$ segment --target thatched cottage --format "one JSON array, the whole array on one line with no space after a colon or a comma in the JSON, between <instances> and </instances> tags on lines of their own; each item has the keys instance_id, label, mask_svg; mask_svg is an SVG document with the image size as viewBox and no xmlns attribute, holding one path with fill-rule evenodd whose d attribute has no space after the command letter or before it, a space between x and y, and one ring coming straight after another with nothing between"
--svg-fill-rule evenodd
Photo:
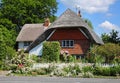
<instances>
[{"instance_id":1,"label":"thatched cottage","mask_svg":"<svg viewBox=\"0 0 120 83\"><path fill-rule=\"evenodd\" d=\"M74 12L72 10L68 9L59 17L59 18L52 23L50 25L49 19L46 20L45 23L41 24L25 24L19 34L16 41L18 42L18 49L26 49L24 50L30 54L41 55L42 55L42 47L43 47L42 43L45 41L59 41L61 46L61 50L65 50L69 52L70 54L79 55L84 55L89 49L91 44L99 44L99 45L103 44L103 42L97 35L88 25L83 19Z\"/></svg>"}]
</instances>

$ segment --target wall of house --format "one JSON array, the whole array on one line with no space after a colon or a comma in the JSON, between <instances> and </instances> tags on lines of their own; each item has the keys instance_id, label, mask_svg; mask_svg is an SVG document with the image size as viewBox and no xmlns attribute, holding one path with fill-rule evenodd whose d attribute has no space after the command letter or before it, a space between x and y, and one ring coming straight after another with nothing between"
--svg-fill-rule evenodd
<instances>
[{"instance_id":1,"label":"wall of house","mask_svg":"<svg viewBox=\"0 0 120 83\"><path fill-rule=\"evenodd\" d=\"M42 55L43 43L41 43L29 51L29 55L34 55L41 56Z\"/></svg>"},{"instance_id":2,"label":"wall of house","mask_svg":"<svg viewBox=\"0 0 120 83\"><path fill-rule=\"evenodd\" d=\"M60 43L61 44L62 44L62 40L74 40L74 47L63 47L62 50L66 50L69 51L70 54L85 54L88 50L90 46L90 42L88 38L87 40L87 37L78 29L57 29L49 39L48 41L59 41Z\"/></svg>"}]
</instances>

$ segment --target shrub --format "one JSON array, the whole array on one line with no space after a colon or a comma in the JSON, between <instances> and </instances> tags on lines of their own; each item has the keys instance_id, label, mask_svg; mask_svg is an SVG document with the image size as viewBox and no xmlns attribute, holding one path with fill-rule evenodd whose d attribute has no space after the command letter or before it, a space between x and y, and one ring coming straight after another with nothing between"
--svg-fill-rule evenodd
<instances>
[{"instance_id":1,"label":"shrub","mask_svg":"<svg viewBox=\"0 0 120 83\"><path fill-rule=\"evenodd\" d=\"M91 56L97 56L98 59L95 61L99 62L97 61L101 60L101 62L111 63L115 58L120 56L120 50L119 52L120 46L118 44L108 43L105 44L101 46L95 46L91 49L90 54ZM94 57L91 59L95 60L95 58ZM120 60L115 60L118 61ZM102 58L103 56L103 60ZM99 56L99 57L98 58L98 56ZM104 60L105 60L105 61L104 62Z\"/></svg>"},{"instance_id":2,"label":"shrub","mask_svg":"<svg viewBox=\"0 0 120 83\"><path fill-rule=\"evenodd\" d=\"M61 69L58 69L58 68L54 70L51 74L51 75L60 76L66 76L68 74L66 72Z\"/></svg>"},{"instance_id":3,"label":"shrub","mask_svg":"<svg viewBox=\"0 0 120 83\"><path fill-rule=\"evenodd\" d=\"M68 60L67 58L68 54L67 56L64 52L64 54L61 54L60 57L60 61L65 62L69 61Z\"/></svg>"},{"instance_id":4,"label":"shrub","mask_svg":"<svg viewBox=\"0 0 120 83\"><path fill-rule=\"evenodd\" d=\"M93 72L93 67L91 66L86 66L82 67L83 72Z\"/></svg>"},{"instance_id":5,"label":"shrub","mask_svg":"<svg viewBox=\"0 0 120 83\"><path fill-rule=\"evenodd\" d=\"M8 65L10 66L10 71L11 69L13 73L14 72L17 70L17 66L19 65L13 64Z\"/></svg>"},{"instance_id":6,"label":"shrub","mask_svg":"<svg viewBox=\"0 0 120 83\"><path fill-rule=\"evenodd\" d=\"M120 76L120 65L116 66L114 66L110 68L110 75L112 76L116 76L118 73Z\"/></svg>"},{"instance_id":7,"label":"shrub","mask_svg":"<svg viewBox=\"0 0 120 83\"><path fill-rule=\"evenodd\" d=\"M57 68L54 64L50 64L52 65L49 65L48 69L47 67L46 70L47 74L49 74Z\"/></svg>"},{"instance_id":8,"label":"shrub","mask_svg":"<svg viewBox=\"0 0 120 83\"><path fill-rule=\"evenodd\" d=\"M76 60L75 56L70 55L69 57L68 55L68 62L75 62Z\"/></svg>"},{"instance_id":9,"label":"shrub","mask_svg":"<svg viewBox=\"0 0 120 83\"><path fill-rule=\"evenodd\" d=\"M93 74L94 72L94 75L102 75L103 72L102 67L95 67L94 70Z\"/></svg>"},{"instance_id":10,"label":"shrub","mask_svg":"<svg viewBox=\"0 0 120 83\"><path fill-rule=\"evenodd\" d=\"M102 74L104 76L110 76L110 67L103 67L102 70L103 71Z\"/></svg>"},{"instance_id":11,"label":"shrub","mask_svg":"<svg viewBox=\"0 0 120 83\"><path fill-rule=\"evenodd\" d=\"M82 68L80 68L80 66L76 64L74 65L69 65L68 67L64 67L63 70L63 71L67 73L67 76L76 76L80 73L82 72Z\"/></svg>"},{"instance_id":12,"label":"shrub","mask_svg":"<svg viewBox=\"0 0 120 83\"><path fill-rule=\"evenodd\" d=\"M120 75L120 65L112 65L104 67L102 66L96 65L93 69L93 74L96 75L109 76L116 76Z\"/></svg>"},{"instance_id":13,"label":"shrub","mask_svg":"<svg viewBox=\"0 0 120 83\"><path fill-rule=\"evenodd\" d=\"M44 42L43 45L43 53L42 58L47 62L54 62L52 61L58 62L59 61L60 53L60 43L58 42L52 41L54 42Z\"/></svg>"},{"instance_id":14,"label":"shrub","mask_svg":"<svg viewBox=\"0 0 120 83\"><path fill-rule=\"evenodd\" d=\"M42 61L41 60L40 56L35 55L31 55L30 59L38 63Z\"/></svg>"},{"instance_id":15,"label":"shrub","mask_svg":"<svg viewBox=\"0 0 120 83\"><path fill-rule=\"evenodd\" d=\"M60 55L60 60L64 62L75 62L76 60L76 58L74 56L70 55L62 54L64 55Z\"/></svg>"},{"instance_id":16,"label":"shrub","mask_svg":"<svg viewBox=\"0 0 120 83\"><path fill-rule=\"evenodd\" d=\"M10 69L8 65L11 59L12 59L16 54L15 50L12 48L11 47L8 47L8 46L4 47L5 49L4 49L4 52L0 49L0 51L2 51L0 52L0 69L2 69L2 70L9 70ZM2 54L1 52L3 52ZM1 47L0 48L1 48ZM4 56L3 56L4 55Z\"/></svg>"},{"instance_id":17,"label":"shrub","mask_svg":"<svg viewBox=\"0 0 120 83\"><path fill-rule=\"evenodd\" d=\"M87 78L93 78L94 77L93 73L89 72L84 72L83 74L82 72L82 77Z\"/></svg>"},{"instance_id":18,"label":"shrub","mask_svg":"<svg viewBox=\"0 0 120 83\"><path fill-rule=\"evenodd\" d=\"M25 51L22 50L20 51L19 51L15 57L11 59L10 64L9 62L9 66L13 73L17 73L22 74L27 72L29 66L30 67L31 67L33 63L33 61L29 59L28 60L28 55L23 52Z\"/></svg>"}]
</instances>

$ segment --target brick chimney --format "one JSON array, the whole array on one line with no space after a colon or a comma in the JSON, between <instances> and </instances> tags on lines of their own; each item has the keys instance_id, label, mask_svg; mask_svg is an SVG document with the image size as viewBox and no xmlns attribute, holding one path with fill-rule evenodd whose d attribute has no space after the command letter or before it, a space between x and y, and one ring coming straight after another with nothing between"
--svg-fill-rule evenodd
<instances>
[{"instance_id":1,"label":"brick chimney","mask_svg":"<svg viewBox=\"0 0 120 83\"><path fill-rule=\"evenodd\" d=\"M44 26L44 30L46 30L50 24L50 22L49 18L45 18L43 26Z\"/></svg>"},{"instance_id":2,"label":"brick chimney","mask_svg":"<svg viewBox=\"0 0 120 83\"><path fill-rule=\"evenodd\" d=\"M48 27L50 25L50 21L49 18L46 18L44 22L43 26Z\"/></svg>"}]
</instances>

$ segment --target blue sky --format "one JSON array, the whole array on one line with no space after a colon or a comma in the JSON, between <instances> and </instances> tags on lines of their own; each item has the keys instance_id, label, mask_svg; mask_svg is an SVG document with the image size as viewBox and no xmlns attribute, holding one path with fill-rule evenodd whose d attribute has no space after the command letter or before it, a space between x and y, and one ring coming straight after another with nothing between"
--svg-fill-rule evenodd
<instances>
[{"instance_id":1,"label":"blue sky","mask_svg":"<svg viewBox=\"0 0 120 83\"><path fill-rule=\"evenodd\" d=\"M90 20L92 22L94 29L95 33L96 32L100 37L102 33L107 33L111 32L112 29L117 30L119 33L119 37L120 35L120 0L57 0L58 4L58 10L56 14L58 17L68 8L69 8L75 12L77 12L76 9L76 8L81 10L82 18L86 18Z\"/></svg>"}]
</instances>

